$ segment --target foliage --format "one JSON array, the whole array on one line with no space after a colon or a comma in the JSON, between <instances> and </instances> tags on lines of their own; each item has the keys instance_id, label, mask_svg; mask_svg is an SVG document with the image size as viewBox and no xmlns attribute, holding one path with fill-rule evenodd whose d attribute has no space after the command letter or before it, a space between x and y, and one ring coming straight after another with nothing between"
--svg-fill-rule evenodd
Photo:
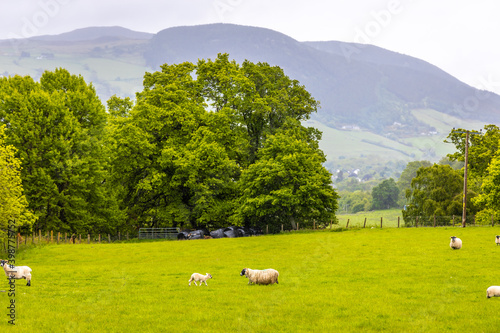
<instances>
[{"instance_id":1,"label":"foliage","mask_svg":"<svg viewBox=\"0 0 500 333\"><path fill-rule=\"evenodd\" d=\"M299 163L306 163L323 176L330 173L320 167L325 158L317 146L321 135L316 129L302 127L300 121L308 119L310 113L315 111L318 104L296 80L289 79L280 68L263 63L254 64L246 60L241 66L229 60L227 54L221 54L214 60L200 60L196 65L188 62L161 66L161 71L146 74L144 78L144 90L138 94L135 105L115 97L110 100L110 143L113 154L112 164L115 185L123 189L123 207L137 226L219 227L229 224L262 223L259 218L263 213L253 209L241 198L242 190L251 185L249 177L240 184L241 174L276 164L275 157L280 156L288 163L279 166L291 177L301 177L304 179L284 179L276 184L260 184L262 192L271 187L282 195L281 200L285 200L289 190L304 191L297 182L308 182L307 173L302 169L294 170L293 159L300 156ZM286 215L312 218L325 218L325 211L336 207L333 189L333 201L315 202L307 213L305 207L306 200L294 213L286 203ZM321 178L320 182L330 183Z\"/></svg>"},{"instance_id":2,"label":"foliage","mask_svg":"<svg viewBox=\"0 0 500 333\"><path fill-rule=\"evenodd\" d=\"M385 180L381 183L372 189L372 199L373 197L372 209L386 209L393 208L398 206L397 199L398 201L399 190L393 178Z\"/></svg>"},{"instance_id":3,"label":"foliage","mask_svg":"<svg viewBox=\"0 0 500 333\"><path fill-rule=\"evenodd\" d=\"M428 161L412 161L408 163L398 179L397 184L399 191L399 204L403 206L406 202L406 191L411 188L411 184L412 180L416 177L417 171L421 167L428 167L433 164Z\"/></svg>"},{"instance_id":4,"label":"foliage","mask_svg":"<svg viewBox=\"0 0 500 333\"><path fill-rule=\"evenodd\" d=\"M420 167L417 171L417 176L411 181L411 188L406 191L406 198L408 202L403 214L406 224L411 224L410 220L420 215L422 219L430 219L433 215L440 216L462 215L462 190L463 188L462 177L459 171L454 170L448 165L441 165L435 164L429 167ZM475 209L473 205L469 203L474 195L474 193L469 193L467 209L469 214L475 213Z\"/></svg>"},{"instance_id":5,"label":"foliage","mask_svg":"<svg viewBox=\"0 0 500 333\"><path fill-rule=\"evenodd\" d=\"M269 225L272 231L276 232L280 230L280 225L284 224L293 229L299 220L302 225L311 226L314 220L318 222L328 222L332 220L337 207L337 200L338 196L332 186L331 175L322 165L325 160L324 155L318 147L317 140L310 140L310 135L308 130L300 126L297 121L291 121L274 135L268 137L263 148L259 151L257 161L247 169L243 171L239 186L242 193L238 213L247 225L257 225L261 227Z\"/></svg>"},{"instance_id":6,"label":"foliage","mask_svg":"<svg viewBox=\"0 0 500 333\"><path fill-rule=\"evenodd\" d=\"M23 226L28 227L34 223L36 218L28 208L28 203L24 194L20 175L21 161L15 156L16 150L13 146L5 144L5 136L4 132L5 126L0 125L0 241L5 240L8 234L4 231L9 229L8 221L12 219L17 227Z\"/></svg>"},{"instance_id":7,"label":"foliage","mask_svg":"<svg viewBox=\"0 0 500 333\"><path fill-rule=\"evenodd\" d=\"M487 173L483 180L481 188L482 192L473 200L475 204L482 208L482 209L479 215L479 221L486 220L486 224L491 222L491 216L494 216L497 220L500 207L500 156L498 152L492 160L487 169Z\"/></svg>"},{"instance_id":8,"label":"foliage","mask_svg":"<svg viewBox=\"0 0 500 333\"><path fill-rule=\"evenodd\" d=\"M367 211L371 209L372 205L372 197L370 193L371 192L358 190L352 192L344 190L344 191L339 192L339 206L338 213L355 213L363 211Z\"/></svg>"},{"instance_id":9,"label":"foliage","mask_svg":"<svg viewBox=\"0 0 500 333\"><path fill-rule=\"evenodd\" d=\"M81 76L70 75L67 70L58 69L53 72L44 71L39 84L29 77L18 76L0 79L0 119L6 126L6 141L17 149L16 157L22 161L21 177L29 207L37 217L36 229L76 232L85 232L91 228L109 232L120 225L120 214L116 206L113 193L106 183L106 152L103 145L104 129L106 118L105 110L91 85L87 85Z\"/></svg>"}]
</instances>

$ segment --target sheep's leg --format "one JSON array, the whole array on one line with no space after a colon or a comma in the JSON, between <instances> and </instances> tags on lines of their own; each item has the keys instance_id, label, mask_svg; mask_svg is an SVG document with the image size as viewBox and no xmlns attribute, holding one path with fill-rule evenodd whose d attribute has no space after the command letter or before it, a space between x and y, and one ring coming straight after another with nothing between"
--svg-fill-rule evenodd
<instances>
[{"instance_id":1,"label":"sheep's leg","mask_svg":"<svg viewBox=\"0 0 500 333\"><path fill-rule=\"evenodd\" d=\"M206 286L208 286L207 283L207 281L204 281Z\"/></svg>"},{"instance_id":2,"label":"sheep's leg","mask_svg":"<svg viewBox=\"0 0 500 333\"><path fill-rule=\"evenodd\" d=\"M196 280L192 281L194 282L196 286L198 286L196 282Z\"/></svg>"}]
</instances>

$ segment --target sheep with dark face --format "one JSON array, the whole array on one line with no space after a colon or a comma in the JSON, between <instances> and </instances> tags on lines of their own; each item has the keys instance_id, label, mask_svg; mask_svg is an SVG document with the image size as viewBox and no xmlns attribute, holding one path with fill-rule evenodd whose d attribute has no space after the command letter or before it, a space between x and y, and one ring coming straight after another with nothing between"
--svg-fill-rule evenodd
<instances>
[{"instance_id":1,"label":"sheep with dark face","mask_svg":"<svg viewBox=\"0 0 500 333\"><path fill-rule=\"evenodd\" d=\"M4 270L6 275L9 279L13 278L14 279L26 279L27 281L27 286L31 286L31 273L32 269L27 266L18 266L10 265L7 260L0 260L0 266L2 266Z\"/></svg>"},{"instance_id":2,"label":"sheep with dark face","mask_svg":"<svg viewBox=\"0 0 500 333\"><path fill-rule=\"evenodd\" d=\"M279 272L273 269L259 270L254 270L247 268L245 268L241 271L240 276L246 276L249 280L248 284L263 284L265 285L277 283L278 285Z\"/></svg>"},{"instance_id":3,"label":"sheep with dark face","mask_svg":"<svg viewBox=\"0 0 500 333\"><path fill-rule=\"evenodd\" d=\"M450 247L455 250L456 249L461 249L462 245L462 240L459 238L455 236L451 236Z\"/></svg>"}]
</instances>

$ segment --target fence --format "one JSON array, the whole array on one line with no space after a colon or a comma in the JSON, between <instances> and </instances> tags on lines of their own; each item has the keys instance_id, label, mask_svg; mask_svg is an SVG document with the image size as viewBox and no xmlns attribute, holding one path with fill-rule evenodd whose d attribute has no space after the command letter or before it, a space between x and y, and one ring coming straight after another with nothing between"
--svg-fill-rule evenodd
<instances>
[{"instance_id":1,"label":"fence","mask_svg":"<svg viewBox=\"0 0 500 333\"><path fill-rule=\"evenodd\" d=\"M338 227L355 228L379 227L381 228L386 227L390 228L393 227L397 228L402 227L462 227L462 216L455 215L447 216L406 216L405 219L399 216L390 218L386 218L382 217L378 218L368 218L360 215L358 216L350 216L343 219L338 218ZM494 226L500 223L500 221L492 217L487 223L483 222L482 224L476 223L476 217L473 215L466 217L466 227L483 226Z\"/></svg>"},{"instance_id":2,"label":"fence","mask_svg":"<svg viewBox=\"0 0 500 333\"><path fill-rule=\"evenodd\" d=\"M140 228L139 231L138 238L141 239L177 239L177 237L180 232L180 228Z\"/></svg>"}]
</instances>

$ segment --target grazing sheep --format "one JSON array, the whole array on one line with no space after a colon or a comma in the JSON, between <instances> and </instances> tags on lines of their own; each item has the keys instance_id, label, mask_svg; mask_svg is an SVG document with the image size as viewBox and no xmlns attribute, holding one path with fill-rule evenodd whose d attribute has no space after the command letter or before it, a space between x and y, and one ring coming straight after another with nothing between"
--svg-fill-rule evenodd
<instances>
[{"instance_id":1,"label":"grazing sheep","mask_svg":"<svg viewBox=\"0 0 500 333\"><path fill-rule=\"evenodd\" d=\"M491 287L487 288L486 294L487 298L496 297L500 297L500 286L489 286Z\"/></svg>"},{"instance_id":2,"label":"grazing sheep","mask_svg":"<svg viewBox=\"0 0 500 333\"><path fill-rule=\"evenodd\" d=\"M240 276L245 275L249 280L248 285L253 283L258 284L265 284L263 285L278 283L278 279L279 275L278 271L273 269L259 270L254 270L247 268L245 268L241 271Z\"/></svg>"},{"instance_id":3,"label":"grazing sheep","mask_svg":"<svg viewBox=\"0 0 500 333\"><path fill-rule=\"evenodd\" d=\"M452 236L451 239L450 243L450 247L453 249L461 249L462 245L462 243L461 239L455 236Z\"/></svg>"},{"instance_id":4,"label":"grazing sheep","mask_svg":"<svg viewBox=\"0 0 500 333\"><path fill-rule=\"evenodd\" d=\"M190 278L188 282L190 287L192 281L194 281L195 285L197 285L196 282L200 281L200 285L198 286L201 286L203 282L208 286L206 280L208 279L212 279L212 278L211 274L207 273L205 274L207 275L202 275L198 273L193 273Z\"/></svg>"},{"instance_id":5,"label":"grazing sheep","mask_svg":"<svg viewBox=\"0 0 500 333\"><path fill-rule=\"evenodd\" d=\"M8 260L0 260L0 264L3 268L7 277L9 278L20 279L26 279L27 281L27 286L31 286L31 273L29 273L33 270L27 266L13 266L9 265Z\"/></svg>"},{"instance_id":6,"label":"grazing sheep","mask_svg":"<svg viewBox=\"0 0 500 333\"><path fill-rule=\"evenodd\" d=\"M497 246L500 245L500 236L498 235L496 235L496 237L495 242Z\"/></svg>"}]
</instances>

